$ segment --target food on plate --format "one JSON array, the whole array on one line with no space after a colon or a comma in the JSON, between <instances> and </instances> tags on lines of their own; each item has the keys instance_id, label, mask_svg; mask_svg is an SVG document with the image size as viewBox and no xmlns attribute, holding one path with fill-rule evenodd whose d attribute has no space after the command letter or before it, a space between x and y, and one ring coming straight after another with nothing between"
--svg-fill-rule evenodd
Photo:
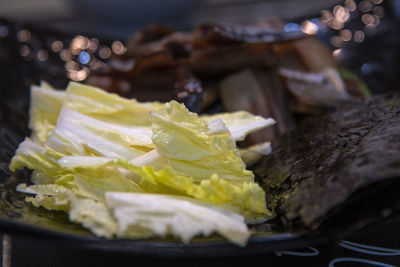
<instances>
[{"instance_id":1,"label":"food on plate","mask_svg":"<svg viewBox=\"0 0 400 267\"><path fill-rule=\"evenodd\" d=\"M265 221L273 215L266 205L264 192L254 180L254 174L248 170L240 155L249 163L253 163L261 156L271 151L269 142L238 151L236 142L244 139L248 134L274 124L274 119L255 116L245 111L202 116L188 111L184 105L173 101L167 103L153 102L142 103L132 99L127 99L87 85L71 82L65 91L57 91L46 86L32 86L29 127L33 133L19 145L9 166L12 171L25 167L32 170L32 184L19 184L17 190L27 194L26 201L37 207L67 212L71 221L81 224L99 236L110 238L141 238L172 235L187 243L196 235L208 235L215 232L239 245L245 245L251 233L245 223Z\"/></svg>"},{"instance_id":2,"label":"food on plate","mask_svg":"<svg viewBox=\"0 0 400 267\"><path fill-rule=\"evenodd\" d=\"M348 153L348 148L331 147L337 140L328 135L343 131L338 140L347 144L347 135L353 136L351 120L340 112L323 118L315 116L307 119L317 123L308 129L306 122L299 124L305 117L298 114L318 114L339 107L339 112L345 103L364 109L357 101L367 94L358 87L360 82L354 74L338 68L330 50L315 39L297 32L285 33L279 23L246 26L211 24L201 24L192 32L176 32L164 26L155 24L136 33L128 43L126 54L112 57L103 68L93 71L86 82L104 89L71 82L65 91L52 89L47 83L31 87L31 96L29 128L32 134L19 145L9 166L12 171L26 167L32 171L31 182L18 184L17 190L26 194L26 201L35 206L67 213L71 221L82 225L98 236L109 238L142 238L172 235L186 243L196 236L217 233L234 243L244 246L251 234L246 224L262 222L275 217L274 227L283 222L285 230L316 229L340 209L346 199L375 180L361 176L355 179L347 168L351 158L362 156ZM345 190L346 182L337 177L341 174L351 176L349 190ZM372 152L363 150L361 140L350 151ZM277 141L273 154L269 156L273 139ZM344 126L333 124L343 115ZM317 140L330 144L312 147ZM326 178L316 177L326 168ZM256 171L258 181L250 169L252 165ZM358 121L354 127L358 129L364 122ZM306 162L307 152L314 156ZM335 165L342 160L344 165L339 168ZM301 128L291 133L297 124ZM387 177L376 175L386 182ZM362 136L370 134L360 130ZM327 155L326 163L321 155Z\"/></svg>"},{"instance_id":3,"label":"food on plate","mask_svg":"<svg viewBox=\"0 0 400 267\"><path fill-rule=\"evenodd\" d=\"M340 76L339 68L329 48L315 38L305 35L301 32L285 32L283 24L276 20L270 20L252 25L229 25L213 23L205 23L198 25L192 32L179 32L158 24L152 24L140 31L136 32L127 44L126 54L113 57L104 68L91 73L88 83L127 97L133 97L142 101L151 101L158 100L165 101L176 100L185 104L189 110L199 113L212 112L214 106L220 106L225 111L231 112L241 110L265 117L272 117L277 121L276 125L253 134L246 141L246 145L273 140L295 127L295 114L315 114L356 97L362 96L357 80Z\"/></svg>"}]
</instances>

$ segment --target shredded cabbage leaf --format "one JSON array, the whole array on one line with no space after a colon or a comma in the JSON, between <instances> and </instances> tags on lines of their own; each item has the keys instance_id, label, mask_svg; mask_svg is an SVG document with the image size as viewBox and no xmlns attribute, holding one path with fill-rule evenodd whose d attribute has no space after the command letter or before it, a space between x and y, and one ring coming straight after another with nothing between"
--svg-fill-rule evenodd
<instances>
[{"instance_id":1,"label":"shredded cabbage leaf","mask_svg":"<svg viewBox=\"0 0 400 267\"><path fill-rule=\"evenodd\" d=\"M56 126L46 142L46 146L67 155L83 155L103 156L112 158L131 159L142 155L155 147L151 141L151 129L147 129L139 127L123 127L100 121L64 107L60 115Z\"/></svg>"},{"instance_id":2,"label":"shredded cabbage leaf","mask_svg":"<svg viewBox=\"0 0 400 267\"><path fill-rule=\"evenodd\" d=\"M261 116L255 116L245 111L237 111L239 112L227 113L221 113L209 116L202 116L200 117L208 122L211 122L219 119L223 121L227 126L232 136L235 141L243 141L247 135L254 132L264 128L275 124L275 120L271 118L266 119Z\"/></svg>"},{"instance_id":3,"label":"shredded cabbage leaf","mask_svg":"<svg viewBox=\"0 0 400 267\"><path fill-rule=\"evenodd\" d=\"M30 99L31 99L29 114L29 127L32 131L33 134L32 139L36 141L41 144L45 142L53 130L55 126L60 112L62 107L65 96L65 92L56 90L46 87L32 86L31 89Z\"/></svg>"},{"instance_id":4,"label":"shredded cabbage leaf","mask_svg":"<svg viewBox=\"0 0 400 267\"><path fill-rule=\"evenodd\" d=\"M195 236L200 234L206 236L216 232L225 237L232 242L241 246L245 245L250 235L249 231L241 216L216 208L212 206L197 202L190 198L155 194L121 193L115 193L110 192L106 193L106 205L113 208L113 213L118 223L118 235L123 236L142 236L144 231L146 233L156 232L158 236L165 236L171 234L179 238L184 242L187 243ZM155 221L154 217L158 218Z\"/></svg>"},{"instance_id":5,"label":"shredded cabbage leaf","mask_svg":"<svg viewBox=\"0 0 400 267\"><path fill-rule=\"evenodd\" d=\"M31 185L21 184L16 189L27 194L26 201L37 207L67 212L72 222L79 223L97 235L109 238L141 238L172 235L186 243L198 235L209 235L214 232L241 246L245 245L250 235L245 222L265 220L273 216L266 207L265 193L254 180L253 172L246 170L246 162L254 161L257 156L271 152L269 144L262 144L239 152L235 142L243 139L250 133L273 124L273 120L243 112L227 113L210 116L199 116L188 111L184 105L173 101L164 104L156 102L140 103L133 99L126 99L91 86L71 82L65 91L55 90L45 84L31 87L30 128L33 134L20 144L8 167L13 171L25 167L33 170Z\"/></svg>"},{"instance_id":6,"label":"shredded cabbage leaf","mask_svg":"<svg viewBox=\"0 0 400 267\"><path fill-rule=\"evenodd\" d=\"M172 101L166 104L167 109L161 114L152 111L152 118L153 122L152 126L153 134L152 139L159 153L168 160L169 165L178 173L191 176L197 181L210 178L212 174L217 174L222 178L238 182L253 181L254 177L253 172L245 170L245 165L239 156L235 143L228 129L220 131L216 134L209 134L209 130L207 122L199 118L197 114L191 113L181 104Z\"/></svg>"}]
</instances>

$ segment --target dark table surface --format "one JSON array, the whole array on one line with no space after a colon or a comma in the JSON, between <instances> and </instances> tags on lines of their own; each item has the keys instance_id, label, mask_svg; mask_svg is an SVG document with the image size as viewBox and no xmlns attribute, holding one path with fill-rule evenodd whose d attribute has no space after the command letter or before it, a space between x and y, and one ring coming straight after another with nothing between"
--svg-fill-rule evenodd
<instances>
[{"instance_id":1,"label":"dark table surface","mask_svg":"<svg viewBox=\"0 0 400 267\"><path fill-rule=\"evenodd\" d=\"M382 223L376 224L350 234L339 240L285 251L277 251L273 253L244 256L215 257L211 258L206 257L186 258L154 257L147 257L142 255L123 252L113 252L101 250L84 249L75 244L58 242L50 239L38 239L31 236L2 234L2 266L7 267L52 266L100 267L107 266L228 266L400 266L400 218L393 218Z\"/></svg>"},{"instance_id":2,"label":"dark table surface","mask_svg":"<svg viewBox=\"0 0 400 267\"><path fill-rule=\"evenodd\" d=\"M192 258L148 257L138 254L132 254L124 252L112 252L101 250L87 249L67 243L20 234L7 235L8 233L1 235L1 261L3 267L56 266L94 266L98 267L107 266L234 266L394 266L400 266L400 217L376 225L372 225L365 229L359 230L338 240L285 251L277 251L273 253L248 256L231 255L227 257L216 257L212 258L204 257ZM24 101L13 101L20 98L20 92L25 98L30 84L44 79L53 80L54 84L63 87L66 79L56 79L60 74L47 74L33 61L25 61L18 56L9 55L18 55L19 47L15 37L18 27L3 21L2 24L9 25L9 35L14 38L3 39L0 48L0 68L3 72L0 76L0 83L8 90L0 89L0 99L10 99L14 102L7 102L10 106ZM392 88L394 84L398 84L398 53L398 34L386 35L390 41L383 42L383 38L374 38L375 42L370 42L354 49L349 49L350 55L362 55L359 60L349 57L348 66L358 70L366 62L373 62L368 57L374 56L373 61L389 59L393 64L382 64L393 71L389 72L382 68L377 69L390 76L389 79L381 73L374 75L370 73L364 77L369 85L377 89L373 82L376 76L381 87ZM14 121L13 127L24 129L26 125L26 114L15 114L9 119ZM395 57L386 51L396 51ZM374 52L385 52L383 57ZM396 24L395 30L399 29Z\"/></svg>"}]
</instances>

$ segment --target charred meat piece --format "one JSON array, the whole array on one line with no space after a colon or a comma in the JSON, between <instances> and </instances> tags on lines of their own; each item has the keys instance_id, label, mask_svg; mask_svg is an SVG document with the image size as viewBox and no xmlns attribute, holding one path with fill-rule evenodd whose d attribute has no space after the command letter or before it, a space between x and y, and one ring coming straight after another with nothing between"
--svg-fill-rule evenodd
<instances>
[{"instance_id":1,"label":"charred meat piece","mask_svg":"<svg viewBox=\"0 0 400 267\"><path fill-rule=\"evenodd\" d=\"M195 31L195 35L196 39L205 41L219 45L225 45L241 43L263 43L267 42L270 43L296 39L304 36L303 32L285 32L280 24L275 21L268 23L264 23L261 25L254 25L248 26L227 24L205 23L200 25Z\"/></svg>"},{"instance_id":2,"label":"charred meat piece","mask_svg":"<svg viewBox=\"0 0 400 267\"><path fill-rule=\"evenodd\" d=\"M276 212L287 229L313 230L322 227L341 228L355 226L381 218L390 214L400 209L400 199L398 195L398 188L400 181L400 95L390 95L388 96L377 96L364 102L347 103L339 108L335 112L320 116L311 117L303 122L296 130L282 137L273 144L272 154L263 158L255 167L255 172L259 182L265 190L269 207L275 208Z\"/></svg>"},{"instance_id":3,"label":"charred meat piece","mask_svg":"<svg viewBox=\"0 0 400 267\"><path fill-rule=\"evenodd\" d=\"M286 88L292 96L291 103L291 107L294 112L303 113L318 114L323 109L336 106L338 102L346 101L351 98L347 90L346 85L342 79L337 69L337 64L332 56L331 51L317 40L312 38L303 38L294 41L274 45L273 49L276 54L278 59L279 73Z\"/></svg>"},{"instance_id":4,"label":"charred meat piece","mask_svg":"<svg viewBox=\"0 0 400 267\"><path fill-rule=\"evenodd\" d=\"M205 91L199 85L223 84L222 97L221 101L228 112L243 109L260 115L274 117L278 122L274 129L269 129L263 134L250 138L251 142L272 140L295 126L290 111L313 114L320 112L321 108L330 107L339 100L345 100L349 98L342 80L338 74L336 63L329 49L313 38L306 37L301 33L286 33L278 20L268 20L249 26L206 23L196 28L194 32L174 32L166 26L153 24L135 34L128 44L128 50L124 55L112 58L104 69L92 72L87 82L128 97L132 97L146 101L156 100L163 101L184 99L196 105L189 105L190 109L198 111L210 111L209 106L217 102L215 91L207 96L203 95ZM246 82L250 75L236 75L247 68L256 81L252 83L253 88L247 89ZM252 105L243 105L244 99L249 100ZM235 82L223 82L232 78ZM206 100L202 103L197 103L202 99Z\"/></svg>"},{"instance_id":5,"label":"charred meat piece","mask_svg":"<svg viewBox=\"0 0 400 267\"><path fill-rule=\"evenodd\" d=\"M350 100L350 96L346 91L344 83L336 69L326 69L325 71L317 73L304 72L281 68L279 72L289 92L295 97L297 101L306 106L310 106L315 108L322 107L332 107L337 105L341 102Z\"/></svg>"},{"instance_id":6,"label":"charred meat piece","mask_svg":"<svg viewBox=\"0 0 400 267\"><path fill-rule=\"evenodd\" d=\"M240 44L232 46L214 47L193 51L190 58L190 67L193 73L199 77L220 76L232 72L238 71L245 68L256 67L264 67L273 65L276 61L276 59L270 48L270 45L265 43L259 43L257 44Z\"/></svg>"},{"instance_id":7,"label":"charred meat piece","mask_svg":"<svg viewBox=\"0 0 400 267\"><path fill-rule=\"evenodd\" d=\"M188 109L194 112L200 112L203 96L203 90L200 81L197 79L185 68L177 66L169 68L155 69L144 72L139 75L121 75L121 72L106 74L99 74L90 76L88 80L89 84L105 89L106 91L113 92L128 98L134 98L140 101L165 101L176 100L185 104Z\"/></svg>"},{"instance_id":8,"label":"charred meat piece","mask_svg":"<svg viewBox=\"0 0 400 267\"><path fill-rule=\"evenodd\" d=\"M305 37L288 42L278 43L273 45L274 51L279 59L278 66L280 67L302 71L309 72L319 72L324 70L328 68L337 68L337 64L335 60L332 56L330 49L316 39L309 37Z\"/></svg>"},{"instance_id":9,"label":"charred meat piece","mask_svg":"<svg viewBox=\"0 0 400 267\"><path fill-rule=\"evenodd\" d=\"M143 30L136 33L128 42L127 47L127 51L122 58L138 58L150 56L155 53L169 53L176 58L187 57L192 49L194 40L194 35L190 32L176 32L165 26L158 24L151 24Z\"/></svg>"},{"instance_id":10,"label":"charred meat piece","mask_svg":"<svg viewBox=\"0 0 400 267\"><path fill-rule=\"evenodd\" d=\"M128 42L128 48L133 47L140 45L158 40L173 33L175 31L170 28L166 26L163 24L156 23L152 23L147 26L147 27L140 31L137 31Z\"/></svg>"},{"instance_id":11,"label":"charred meat piece","mask_svg":"<svg viewBox=\"0 0 400 267\"><path fill-rule=\"evenodd\" d=\"M188 57L190 52L193 48L193 38L194 38L192 33L179 32L175 32L168 35L163 38L159 39L143 44L132 44L128 45L128 50L125 57L139 57L148 56L154 53L165 52L169 52L173 55L176 55L177 58L182 57Z\"/></svg>"},{"instance_id":12,"label":"charred meat piece","mask_svg":"<svg viewBox=\"0 0 400 267\"><path fill-rule=\"evenodd\" d=\"M256 133L250 135L247 139L248 143L250 144L273 140L280 135L290 130L294 127L294 121L292 116L287 108L287 104L286 93L283 89L275 69L259 69L247 69L240 72L229 75L221 81L220 88L221 99L225 110L229 111L244 110L261 116L274 118L277 122L273 127L269 127Z\"/></svg>"},{"instance_id":13,"label":"charred meat piece","mask_svg":"<svg viewBox=\"0 0 400 267\"><path fill-rule=\"evenodd\" d=\"M174 59L169 53L163 52L158 52L145 57L125 59L111 59L108 64L107 68L102 70L97 71L94 75L98 74L115 76L121 78L136 77L152 71L166 69L167 72L168 69L176 67L177 63Z\"/></svg>"}]
</instances>

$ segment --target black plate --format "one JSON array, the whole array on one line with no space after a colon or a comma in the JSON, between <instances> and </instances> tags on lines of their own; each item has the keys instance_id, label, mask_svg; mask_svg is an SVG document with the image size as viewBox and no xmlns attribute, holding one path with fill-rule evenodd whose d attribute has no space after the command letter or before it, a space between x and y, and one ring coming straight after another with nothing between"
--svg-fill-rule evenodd
<instances>
[{"instance_id":1,"label":"black plate","mask_svg":"<svg viewBox=\"0 0 400 267\"><path fill-rule=\"evenodd\" d=\"M3 108L0 113L0 136L0 188L1 192L0 207L0 231L7 233L28 236L38 239L46 239L53 242L61 242L65 244L82 248L115 252L127 252L150 256L175 257L208 257L239 256L261 254L277 251L298 248L327 241L328 237L318 234L307 236L303 236L275 231L271 225L266 223L252 227L254 234L245 248L241 248L228 242L216 235L208 237L195 238L190 244L184 244L173 239L120 240L110 240L96 237L78 224L72 223L68 220L68 215L62 212L49 211L43 208L36 208L24 201L25 195L15 191L16 185L23 182L29 182L30 174L28 170L19 171L13 175L8 169L8 164L19 142L23 140L26 130L19 127L14 127L17 120L24 121L24 119L15 117L15 113L6 112Z\"/></svg>"}]
</instances>

